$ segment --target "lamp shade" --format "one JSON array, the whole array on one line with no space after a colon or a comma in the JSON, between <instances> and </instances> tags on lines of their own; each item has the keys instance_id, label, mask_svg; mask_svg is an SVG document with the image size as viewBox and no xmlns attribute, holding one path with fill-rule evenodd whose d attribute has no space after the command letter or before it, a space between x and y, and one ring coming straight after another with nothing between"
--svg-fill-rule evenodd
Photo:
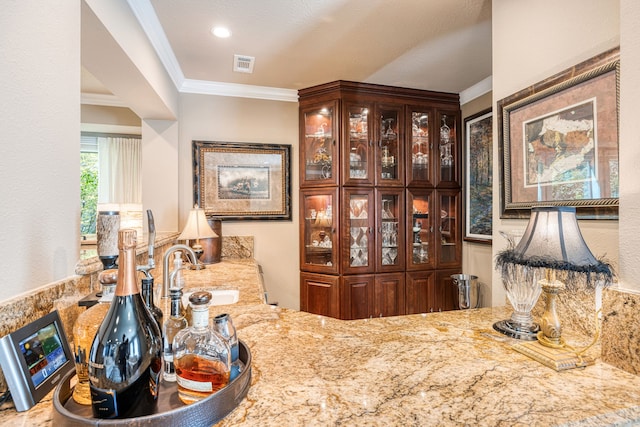
<instances>
[{"instance_id":1,"label":"lamp shade","mask_svg":"<svg viewBox=\"0 0 640 427\"><path fill-rule=\"evenodd\" d=\"M196 206L190 211L186 226L178 238L178 240L194 240L204 238L213 238L218 236L211 228L208 223L203 209Z\"/></svg>"},{"instance_id":2,"label":"lamp shade","mask_svg":"<svg viewBox=\"0 0 640 427\"><path fill-rule=\"evenodd\" d=\"M510 265L518 265L536 268L544 268L567 273L573 278L578 274L585 274L588 283L591 279L611 281L613 274L610 265L595 258L585 242L580 231L576 217L576 208L562 206L560 207L536 207L532 209L530 220L524 233L517 246L511 250L505 250L498 255L496 264L504 269Z\"/></svg>"},{"instance_id":3,"label":"lamp shade","mask_svg":"<svg viewBox=\"0 0 640 427\"><path fill-rule=\"evenodd\" d=\"M514 251L516 255L524 259L543 259L551 263L560 263L572 266L583 266L596 265L598 262L587 246L580 231L577 221L575 207L540 207L533 208L529 222L525 231Z\"/></svg>"}]
</instances>

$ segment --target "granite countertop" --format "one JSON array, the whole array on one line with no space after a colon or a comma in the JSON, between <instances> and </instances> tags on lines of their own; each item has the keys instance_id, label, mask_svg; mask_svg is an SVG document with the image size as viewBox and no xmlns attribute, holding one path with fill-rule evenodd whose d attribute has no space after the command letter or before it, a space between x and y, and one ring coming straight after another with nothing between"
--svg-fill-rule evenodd
<instances>
[{"instance_id":1,"label":"granite countertop","mask_svg":"<svg viewBox=\"0 0 640 427\"><path fill-rule=\"evenodd\" d=\"M510 310L504 307L349 321L339 320L264 304L264 296L256 263L242 260L221 262L199 272L187 272L186 287L238 287L241 296L238 304L212 307L211 316L224 312L231 314L241 339L250 347L252 355L252 384L246 397L235 410L220 422L218 426L324 426L328 425L409 426L447 425L500 426L581 426L632 425L640 419L640 378L597 360L594 366L558 373L509 348L516 342L493 331L492 323L510 316ZM0 425L51 425L51 396L24 414L9 409L0 412Z\"/></svg>"}]
</instances>

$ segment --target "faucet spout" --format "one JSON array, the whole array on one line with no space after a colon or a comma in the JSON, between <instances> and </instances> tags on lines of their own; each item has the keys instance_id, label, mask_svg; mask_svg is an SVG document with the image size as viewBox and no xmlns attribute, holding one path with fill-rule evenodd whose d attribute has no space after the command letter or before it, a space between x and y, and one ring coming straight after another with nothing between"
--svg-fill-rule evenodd
<instances>
[{"instance_id":1,"label":"faucet spout","mask_svg":"<svg viewBox=\"0 0 640 427\"><path fill-rule=\"evenodd\" d=\"M163 257L163 274L162 291L161 298L169 298L169 290L171 279L171 275L169 263L171 259L172 254L177 251L184 251L195 269L199 269L204 268L204 265L199 264L197 255L192 248L184 244L177 244L170 247L165 253Z\"/></svg>"}]
</instances>

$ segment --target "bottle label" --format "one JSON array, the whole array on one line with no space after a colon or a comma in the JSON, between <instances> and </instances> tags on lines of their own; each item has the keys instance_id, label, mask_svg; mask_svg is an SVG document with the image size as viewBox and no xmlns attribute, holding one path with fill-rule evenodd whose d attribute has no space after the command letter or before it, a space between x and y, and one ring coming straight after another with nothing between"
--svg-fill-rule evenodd
<instances>
[{"instance_id":1,"label":"bottle label","mask_svg":"<svg viewBox=\"0 0 640 427\"><path fill-rule=\"evenodd\" d=\"M106 390L98 389L90 385L92 404L94 414L101 418L113 418L118 416L118 410L116 398L116 391L112 389Z\"/></svg>"},{"instance_id":2,"label":"bottle label","mask_svg":"<svg viewBox=\"0 0 640 427\"><path fill-rule=\"evenodd\" d=\"M208 309L203 310L199 309L192 309L192 325L195 327L207 327L209 323L209 314Z\"/></svg>"},{"instance_id":3,"label":"bottle label","mask_svg":"<svg viewBox=\"0 0 640 427\"><path fill-rule=\"evenodd\" d=\"M211 382L202 382L191 380L184 378L177 374L177 382L179 386L188 389L195 391L206 392L212 392L213 390Z\"/></svg>"}]
</instances>

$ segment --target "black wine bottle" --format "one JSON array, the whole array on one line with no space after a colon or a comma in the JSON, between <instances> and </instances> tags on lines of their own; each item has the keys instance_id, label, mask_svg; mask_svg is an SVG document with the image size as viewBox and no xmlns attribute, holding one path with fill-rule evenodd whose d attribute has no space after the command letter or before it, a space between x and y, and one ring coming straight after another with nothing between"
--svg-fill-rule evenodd
<instances>
[{"instance_id":1,"label":"black wine bottle","mask_svg":"<svg viewBox=\"0 0 640 427\"><path fill-rule=\"evenodd\" d=\"M163 317L163 313L161 309L155 305L154 300L154 291L153 287L154 281L153 277L144 277L141 282L141 294L146 306L152 315L158 325L158 329L162 332L163 324L164 324Z\"/></svg>"},{"instance_id":2,"label":"black wine bottle","mask_svg":"<svg viewBox=\"0 0 640 427\"><path fill-rule=\"evenodd\" d=\"M99 328L90 350L89 359L89 376L93 415L97 418L128 418L153 414L156 410L158 397L160 376L162 371L162 343L160 332L155 320L147 308L139 292L136 279L136 231L131 229L121 229L119 233L118 245L120 265L116 290L109 310Z\"/></svg>"}]
</instances>

